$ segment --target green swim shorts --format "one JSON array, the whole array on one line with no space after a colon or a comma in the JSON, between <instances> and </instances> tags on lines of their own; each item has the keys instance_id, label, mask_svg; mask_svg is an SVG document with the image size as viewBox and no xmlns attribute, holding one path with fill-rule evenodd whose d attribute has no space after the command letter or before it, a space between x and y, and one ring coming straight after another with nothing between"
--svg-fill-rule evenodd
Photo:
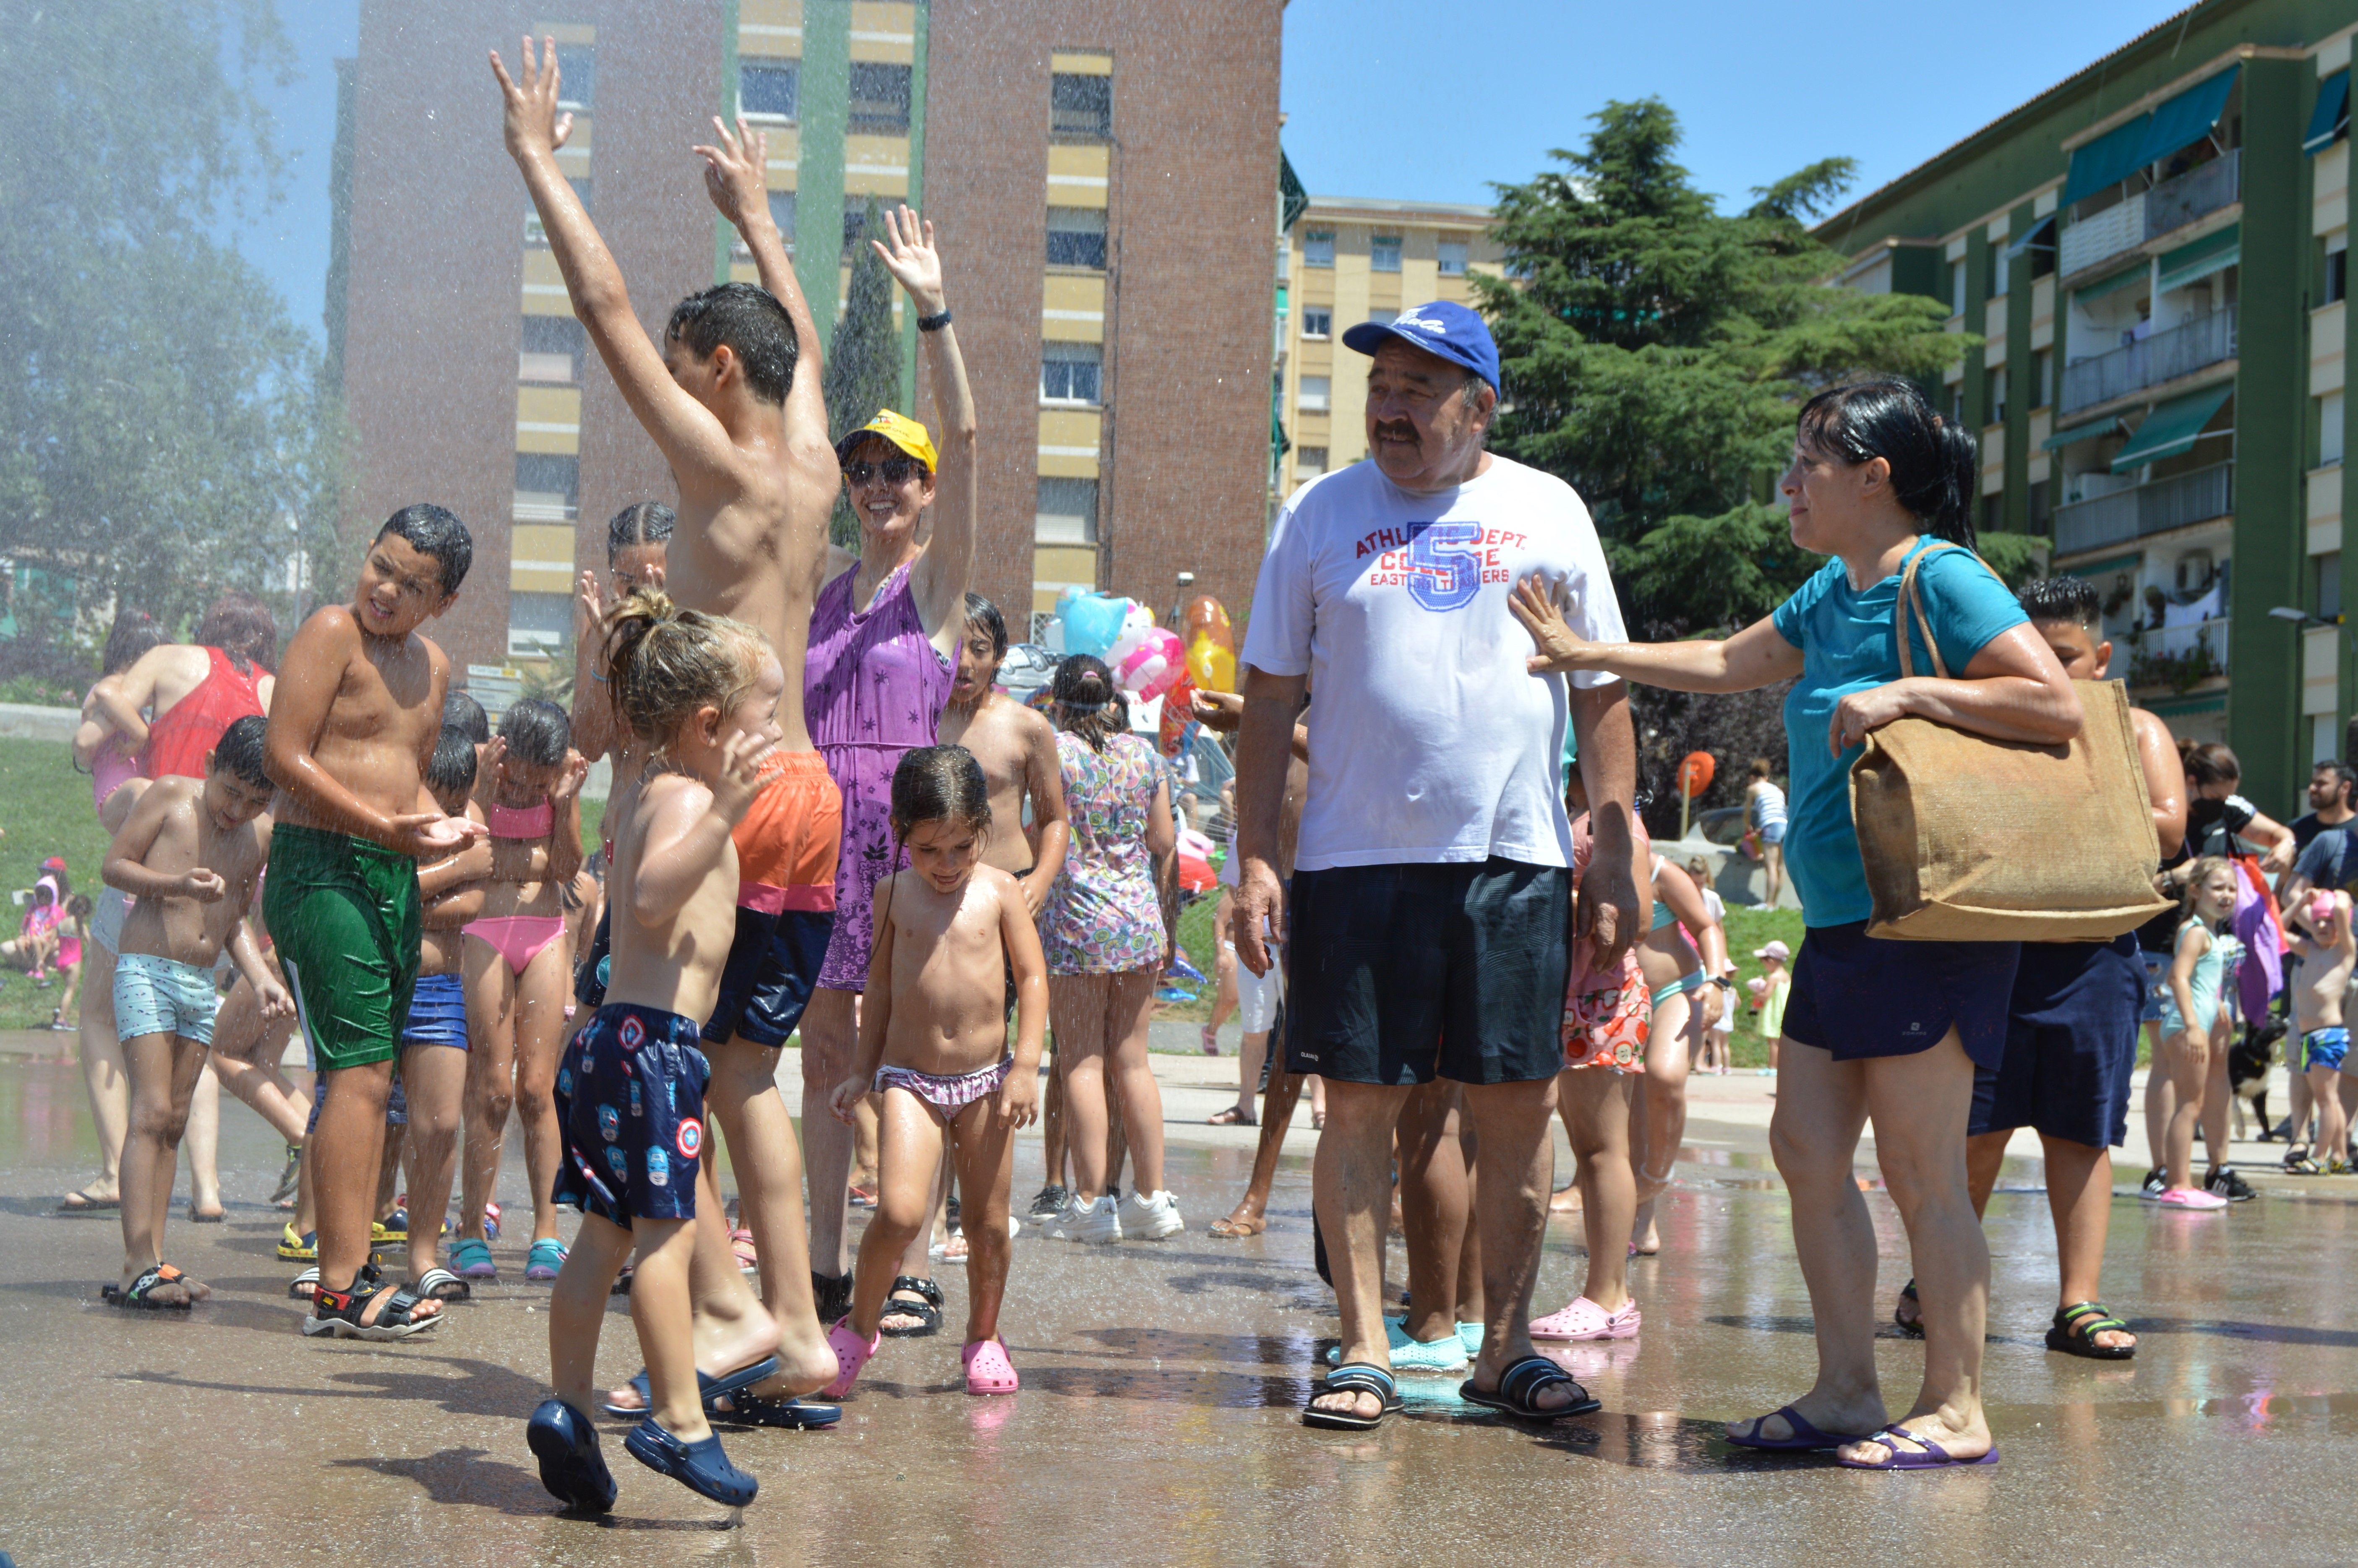
<instances>
[{"instance_id":1,"label":"green swim shorts","mask_svg":"<svg viewBox=\"0 0 2358 1568\"><path fill-rule=\"evenodd\" d=\"M273 830L264 901L266 925L297 1009L299 1026L321 1072L388 1061L397 1057L420 962L421 903L415 859L362 838L300 826L280 825Z\"/></svg>"}]
</instances>

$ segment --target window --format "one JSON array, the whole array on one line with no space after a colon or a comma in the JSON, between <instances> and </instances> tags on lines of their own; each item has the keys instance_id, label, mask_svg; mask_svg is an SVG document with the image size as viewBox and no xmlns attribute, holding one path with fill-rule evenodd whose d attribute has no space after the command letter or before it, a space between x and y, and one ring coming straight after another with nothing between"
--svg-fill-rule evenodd
<instances>
[{"instance_id":1,"label":"window","mask_svg":"<svg viewBox=\"0 0 2358 1568\"><path fill-rule=\"evenodd\" d=\"M849 66L849 132L860 135L907 135L910 124L912 69L911 65L855 61Z\"/></svg>"},{"instance_id":2,"label":"window","mask_svg":"<svg viewBox=\"0 0 2358 1568\"><path fill-rule=\"evenodd\" d=\"M1966 308L1966 297L1967 270L1965 262L1962 259L1951 264L1950 276L1952 316L1962 316Z\"/></svg>"},{"instance_id":3,"label":"window","mask_svg":"<svg viewBox=\"0 0 2358 1568\"><path fill-rule=\"evenodd\" d=\"M1332 231L1307 232L1303 241L1303 263L1306 267L1330 268L1334 267L1335 236Z\"/></svg>"},{"instance_id":4,"label":"window","mask_svg":"<svg viewBox=\"0 0 2358 1568\"><path fill-rule=\"evenodd\" d=\"M582 325L572 316L528 316L524 318L519 366L519 381L568 384L576 381L578 362L585 342Z\"/></svg>"},{"instance_id":5,"label":"window","mask_svg":"<svg viewBox=\"0 0 2358 1568\"><path fill-rule=\"evenodd\" d=\"M1081 267L1102 271L1107 265L1107 232L1106 211L1097 208L1049 207L1047 211L1046 262L1051 265Z\"/></svg>"},{"instance_id":6,"label":"window","mask_svg":"<svg viewBox=\"0 0 2358 1568\"><path fill-rule=\"evenodd\" d=\"M562 654L569 643L572 625L573 596L559 592L512 592L507 651L510 657L544 658Z\"/></svg>"},{"instance_id":7,"label":"window","mask_svg":"<svg viewBox=\"0 0 2358 1568\"><path fill-rule=\"evenodd\" d=\"M1104 141L1110 135L1110 75L1057 73L1052 76L1052 133L1060 136Z\"/></svg>"},{"instance_id":8,"label":"window","mask_svg":"<svg viewBox=\"0 0 2358 1568\"><path fill-rule=\"evenodd\" d=\"M2344 396L2338 391L2318 400L2320 414L2320 467L2342 463L2344 453Z\"/></svg>"},{"instance_id":9,"label":"window","mask_svg":"<svg viewBox=\"0 0 2358 1568\"><path fill-rule=\"evenodd\" d=\"M1075 402L1096 406L1100 400L1102 346L1095 343L1049 342L1044 344L1039 395L1043 402Z\"/></svg>"},{"instance_id":10,"label":"window","mask_svg":"<svg viewBox=\"0 0 2358 1568\"><path fill-rule=\"evenodd\" d=\"M1303 375L1300 380L1297 396L1297 406L1300 411L1324 413L1329 411L1331 399L1330 377Z\"/></svg>"},{"instance_id":11,"label":"window","mask_svg":"<svg viewBox=\"0 0 2358 1568\"><path fill-rule=\"evenodd\" d=\"M1989 278L1986 297L2003 297L2007 292L2010 268L2003 246L1992 245L1987 250Z\"/></svg>"},{"instance_id":12,"label":"window","mask_svg":"<svg viewBox=\"0 0 2358 1568\"><path fill-rule=\"evenodd\" d=\"M795 120L798 114L799 60L766 59L745 60L741 66L740 111L750 119Z\"/></svg>"},{"instance_id":13,"label":"window","mask_svg":"<svg viewBox=\"0 0 2358 1568\"><path fill-rule=\"evenodd\" d=\"M1986 372L1985 384L1985 423L1993 425L2003 424L2006 418L2006 373L2004 367Z\"/></svg>"},{"instance_id":14,"label":"window","mask_svg":"<svg viewBox=\"0 0 2358 1568\"><path fill-rule=\"evenodd\" d=\"M2039 350L2033 352L2032 362L2035 397L2033 406L2037 407L2051 407L2053 389L2053 357L2051 350Z\"/></svg>"},{"instance_id":15,"label":"window","mask_svg":"<svg viewBox=\"0 0 2358 1568\"><path fill-rule=\"evenodd\" d=\"M1301 314L1301 333L1305 340L1325 340L1332 337L1332 308L1304 306Z\"/></svg>"},{"instance_id":16,"label":"window","mask_svg":"<svg viewBox=\"0 0 2358 1568\"><path fill-rule=\"evenodd\" d=\"M1466 274L1469 247L1466 242L1453 241L1440 241L1437 245L1438 274L1442 276L1461 276Z\"/></svg>"},{"instance_id":17,"label":"window","mask_svg":"<svg viewBox=\"0 0 2358 1568\"><path fill-rule=\"evenodd\" d=\"M572 455L519 453L515 455L514 519L520 522L563 523L575 521L578 515L579 459Z\"/></svg>"},{"instance_id":18,"label":"window","mask_svg":"<svg viewBox=\"0 0 2358 1568\"><path fill-rule=\"evenodd\" d=\"M1366 319L1368 324L1382 326L1390 326L1397 318L1399 312L1384 309L1370 309Z\"/></svg>"},{"instance_id":19,"label":"window","mask_svg":"<svg viewBox=\"0 0 2358 1568\"><path fill-rule=\"evenodd\" d=\"M1305 447L1295 449L1295 475L1297 479L1305 481L1318 476L1326 471L1328 450L1325 447Z\"/></svg>"},{"instance_id":20,"label":"window","mask_svg":"<svg viewBox=\"0 0 2358 1568\"><path fill-rule=\"evenodd\" d=\"M1948 390L1948 406L1947 416L1951 421L1960 426L1964 425L1964 393L1962 382L1950 384Z\"/></svg>"},{"instance_id":21,"label":"window","mask_svg":"<svg viewBox=\"0 0 2358 1568\"><path fill-rule=\"evenodd\" d=\"M1040 478L1037 482L1035 542L1045 544L1094 544L1097 539L1098 480L1091 479Z\"/></svg>"},{"instance_id":22,"label":"window","mask_svg":"<svg viewBox=\"0 0 2358 1568\"><path fill-rule=\"evenodd\" d=\"M1983 535L2003 531L2004 497L2002 493L1989 493L1982 497L1980 530Z\"/></svg>"},{"instance_id":23,"label":"window","mask_svg":"<svg viewBox=\"0 0 2358 1568\"><path fill-rule=\"evenodd\" d=\"M2028 490L2029 531L2032 535L2045 536L2051 533L2051 511L2050 502L2050 487L2049 481L2033 481Z\"/></svg>"},{"instance_id":24,"label":"window","mask_svg":"<svg viewBox=\"0 0 2358 1568\"><path fill-rule=\"evenodd\" d=\"M859 196L846 198L843 225L843 259L848 263L853 261L859 254L861 241L866 237L866 225L869 204L872 198Z\"/></svg>"},{"instance_id":25,"label":"window","mask_svg":"<svg viewBox=\"0 0 2358 1568\"><path fill-rule=\"evenodd\" d=\"M2314 557L2317 583L2316 613L2320 619L2331 620L2342 613L2340 570L2340 552L2335 551Z\"/></svg>"},{"instance_id":26,"label":"window","mask_svg":"<svg viewBox=\"0 0 2358 1568\"><path fill-rule=\"evenodd\" d=\"M1398 274L1401 268L1401 239L1398 236L1377 235L1370 239L1370 265L1372 272Z\"/></svg>"},{"instance_id":27,"label":"window","mask_svg":"<svg viewBox=\"0 0 2358 1568\"><path fill-rule=\"evenodd\" d=\"M2320 304L2329 304L2342 300L2346 296L2347 230L2329 238L2324 262Z\"/></svg>"},{"instance_id":28,"label":"window","mask_svg":"<svg viewBox=\"0 0 2358 1568\"><path fill-rule=\"evenodd\" d=\"M557 48L561 109L587 112L592 105L595 85L595 54L592 47L559 44Z\"/></svg>"},{"instance_id":29,"label":"window","mask_svg":"<svg viewBox=\"0 0 2358 1568\"><path fill-rule=\"evenodd\" d=\"M791 191L771 191L767 193L770 215L786 249L791 254L794 248L796 212L795 193ZM741 259L751 255L750 248L741 234L733 243L733 253Z\"/></svg>"}]
</instances>

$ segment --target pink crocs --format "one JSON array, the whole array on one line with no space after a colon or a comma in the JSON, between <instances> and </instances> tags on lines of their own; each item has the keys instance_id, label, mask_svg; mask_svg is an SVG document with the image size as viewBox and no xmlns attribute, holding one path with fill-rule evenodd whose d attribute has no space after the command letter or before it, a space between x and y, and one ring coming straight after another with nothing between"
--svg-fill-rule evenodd
<instances>
[{"instance_id":1,"label":"pink crocs","mask_svg":"<svg viewBox=\"0 0 2358 1568\"><path fill-rule=\"evenodd\" d=\"M1534 1341L1564 1342L1629 1339L1638 1336L1642 1315L1633 1297L1618 1314L1609 1314L1584 1295L1556 1313L1530 1323L1530 1334Z\"/></svg>"},{"instance_id":2,"label":"pink crocs","mask_svg":"<svg viewBox=\"0 0 2358 1568\"><path fill-rule=\"evenodd\" d=\"M838 1357L838 1375L822 1392L827 1400L839 1400L850 1391L860 1371L881 1346L881 1331L863 1341L849 1325L848 1316L829 1329L828 1341Z\"/></svg>"},{"instance_id":3,"label":"pink crocs","mask_svg":"<svg viewBox=\"0 0 2358 1568\"><path fill-rule=\"evenodd\" d=\"M1019 1379L1001 1341L995 1338L968 1343L963 1349L961 1358L965 1366L968 1391L973 1395L1011 1394L1018 1390Z\"/></svg>"}]
</instances>

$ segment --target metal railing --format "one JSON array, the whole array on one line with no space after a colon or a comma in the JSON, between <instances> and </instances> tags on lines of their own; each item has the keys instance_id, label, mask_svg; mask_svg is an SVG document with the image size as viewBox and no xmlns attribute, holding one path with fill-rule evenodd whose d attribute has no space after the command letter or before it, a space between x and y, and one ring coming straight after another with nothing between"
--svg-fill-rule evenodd
<instances>
[{"instance_id":1,"label":"metal railing","mask_svg":"<svg viewBox=\"0 0 2358 1568\"><path fill-rule=\"evenodd\" d=\"M2236 201L2240 194L2240 148L2236 148L2180 176L2158 185L2147 193L2144 212L2144 239L2152 240Z\"/></svg>"},{"instance_id":2,"label":"metal railing","mask_svg":"<svg viewBox=\"0 0 2358 1568\"><path fill-rule=\"evenodd\" d=\"M2113 255L2139 246L2147 237L2145 215L2146 193L2140 192L2062 230L2059 242L2058 272L2068 277Z\"/></svg>"},{"instance_id":3,"label":"metal railing","mask_svg":"<svg viewBox=\"0 0 2358 1568\"><path fill-rule=\"evenodd\" d=\"M2229 675L2230 617L2220 616L2191 624L2133 632L2126 642L2127 678L2130 687L2167 687L2182 693L2205 679ZM2116 650L2114 666L2117 668L2122 654Z\"/></svg>"},{"instance_id":4,"label":"metal railing","mask_svg":"<svg viewBox=\"0 0 2358 1568\"><path fill-rule=\"evenodd\" d=\"M2235 356L2237 350L2237 310L2232 307L2214 310L2105 353L2066 365L2060 408L2065 414L2169 381Z\"/></svg>"},{"instance_id":5,"label":"metal railing","mask_svg":"<svg viewBox=\"0 0 2358 1568\"><path fill-rule=\"evenodd\" d=\"M2232 460L2058 508L2055 518L2055 554L2061 556L2112 546L2232 513L2234 501Z\"/></svg>"}]
</instances>

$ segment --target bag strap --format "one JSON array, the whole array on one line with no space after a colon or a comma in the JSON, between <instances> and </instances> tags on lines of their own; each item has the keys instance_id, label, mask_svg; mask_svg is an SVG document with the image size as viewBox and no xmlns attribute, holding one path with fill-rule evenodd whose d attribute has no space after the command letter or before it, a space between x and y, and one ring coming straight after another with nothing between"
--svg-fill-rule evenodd
<instances>
[{"instance_id":1,"label":"bag strap","mask_svg":"<svg viewBox=\"0 0 2358 1568\"><path fill-rule=\"evenodd\" d=\"M1904 567L1899 590L1895 599L1894 617L1898 658L1901 678L1909 678L1915 674L1908 630L1908 617L1911 612L1932 662L1935 677L1951 678L1929 621L1917 583L1918 570L1925 559L1942 550L1964 548L1951 542L1934 540L1914 553ZM1978 561L1978 552L1968 551ZM1984 568L1996 573L1983 561Z\"/></svg>"}]
</instances>

